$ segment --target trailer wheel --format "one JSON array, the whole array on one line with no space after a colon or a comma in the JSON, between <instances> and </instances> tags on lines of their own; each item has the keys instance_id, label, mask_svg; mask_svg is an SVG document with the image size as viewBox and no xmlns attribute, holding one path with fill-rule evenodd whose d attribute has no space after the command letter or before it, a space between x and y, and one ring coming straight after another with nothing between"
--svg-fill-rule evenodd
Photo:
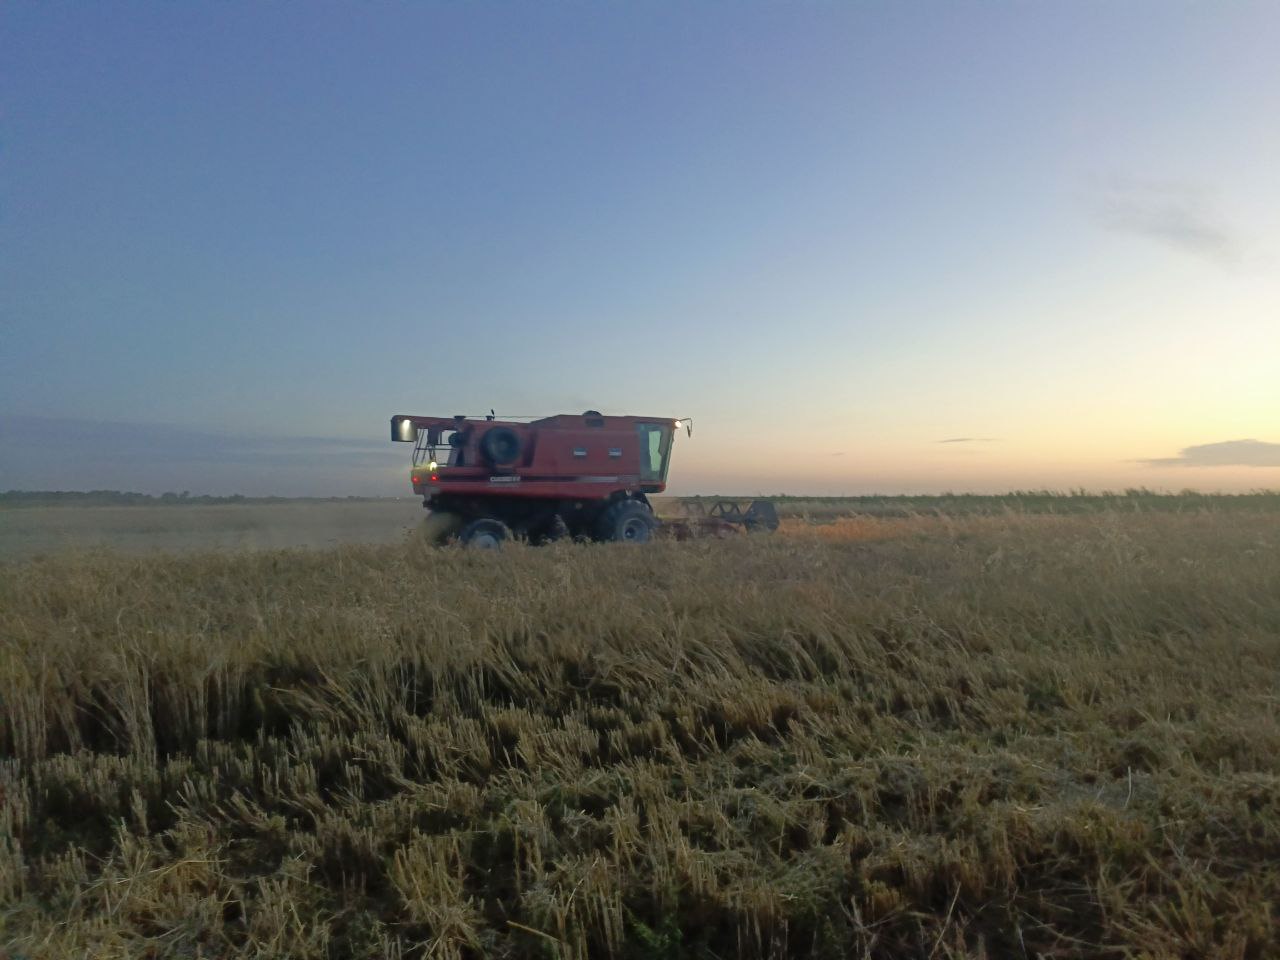
<instances>
[{"instance_id":1,"label":"trailer wheel","mask_svg":"<svg viewBox=\"0 0 1280 960\"><path fill-rule=\"evenodd\" d=\"M779 526L779 520L774 504L770 501L758 500L752 502L744 516L744 526L748 532L775 532Z\"/></svg>"},{"instance_id":2,"label":"trailer wheel","mask_svg":"<svg viewBox=\"0 0 1280 960\"><path fill-rule=\"evenodd\" d=\"M601 516L597 526L597 540L611 542L646 543L652 538L656 522L651 510L645 503L629 499L620 501L607 508Z\"/></svg>"},{"instance_id":3,"label":"trailer wheel","mask_svg":"<svg viewBox=\"0 0 1280 960\"><path fill-rule=\"evenodd\" d=\"M479 549L500 549L504 541L511 540L511 533L508 527L500 521L492 518L480 518L472 521L465 526L458 535L458 541L463 547Z\"/></svg>"}]
</instances>

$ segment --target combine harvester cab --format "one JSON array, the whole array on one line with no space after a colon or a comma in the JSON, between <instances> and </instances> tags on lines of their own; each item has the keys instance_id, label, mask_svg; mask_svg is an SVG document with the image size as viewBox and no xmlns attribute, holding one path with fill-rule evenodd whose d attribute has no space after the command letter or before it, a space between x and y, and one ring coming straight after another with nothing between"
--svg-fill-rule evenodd
<instances>
[{"instance_id":1,"label":"combine harvester cab","mask_svg":"<svg viewBox=\"0 0 1280 960\"><path fill-rule=\"evenodd\" d=\"M691 436L691 420L665 417L607 416L594 410L578 415L565 414L529 420L489 417L397 415L391 418L391 440L414 444L411 484L429 511L430 535L440 542L457 542L472 547L495 548L514 536L538 543L564 538L640 543L653 539L660 526L647 498L665 491L674 438L682 428ZM725 501L710 505L708 516L674 521L664 532L682 538L694 529L775 529L778 522L771 503L758 501L744 512L738 504Z\"/></svg>"}]
</instances>

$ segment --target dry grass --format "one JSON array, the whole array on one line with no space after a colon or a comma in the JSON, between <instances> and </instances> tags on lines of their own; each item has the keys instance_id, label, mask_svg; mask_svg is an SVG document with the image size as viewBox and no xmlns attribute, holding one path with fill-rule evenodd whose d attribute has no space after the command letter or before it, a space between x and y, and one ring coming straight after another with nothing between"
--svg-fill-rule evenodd
<instances>
[{"instance_id":1,"label":"dry grass","mask_svg":"<svg viewBox=\"0 0 1280 960\"><path fill-rule=\"evenodd\" d=\"M0 567L0 790L0 942L26 957L920 957L1270 957L1280 952L1280 518L1273 515L1111 516L849 521L762 538L630 548L564 545L481 554L406 545L171 557L63 556Z\"/></svg>"}]
</instances>

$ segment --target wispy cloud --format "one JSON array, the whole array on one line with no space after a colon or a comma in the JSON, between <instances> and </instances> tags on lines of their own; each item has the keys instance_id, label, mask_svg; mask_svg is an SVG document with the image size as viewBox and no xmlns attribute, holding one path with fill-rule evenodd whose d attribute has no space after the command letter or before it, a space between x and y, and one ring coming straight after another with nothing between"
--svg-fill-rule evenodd
<instances>
[{"instance_id":1,"label":"wispy cloud","mask_svg":"<svg viewBox=\"0 0 1280 960\"><path fill-rule=\"evenodd\" d=\"M1192 446L1182 449L1177 457L1147 459L1140 461L1152 466L1229 466L1280 467L1280 444L1252 439L1242 439Z\"/></svg>"},{"instance_id":2,"label":"wispy cloud","mask_svg":"<svg viewBox=\"0 0 1280 960\"><path fill-rule=\"evenodd\" d=\"M999 438L981 437L957 437L953 438L942 439L934 442L942 444L961 443L982 443L999 442Z\"/></svg>"},{"instance_id":3,"label":"wispy cloud","mask_svg":"<svg viewBox=\"0 0 1280 960\"><path fill-rule=\"evenodd\" d=\"M1187 184L1112 179L1102 186L1095 200L1095 214L1099 223L1108 230L1149 238L1175 249L1224 265L1233 263L1240 259L1243 242L1240 236L1215 207L1210 196L1203 189Z\"/></svg>"}]
</instances>

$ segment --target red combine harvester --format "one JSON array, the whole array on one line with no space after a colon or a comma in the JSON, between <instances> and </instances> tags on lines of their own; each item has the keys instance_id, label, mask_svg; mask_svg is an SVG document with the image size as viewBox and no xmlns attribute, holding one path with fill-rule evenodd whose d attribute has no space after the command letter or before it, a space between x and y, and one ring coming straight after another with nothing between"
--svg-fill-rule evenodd
<instances>
[{"instance_id":1,"label":"red combine harvester","mask_svg":"<svg viewBox=\"0 0 1280 960\"><path fill-rule=\"evenodd\" d=\"M664 492L674 435L682 428L691 434L691 420L662 417L608 416L590 410L581 415L558 415L527 421L462 416L444 417L398 415L391 418L391 440L414 443L412 478L414 492L423 496L439 538L477 547L496 547L513 535L540 543L568 536L604 541L643 542L650 540L658 526L647 496ZM706 517L679 521L674 533L704 524L726 525L725 519ZM764 504L773 520L768 529L778 526L771 504ZM743 517L762 504L757 501Z\"/></svg>"}]
</instances>

